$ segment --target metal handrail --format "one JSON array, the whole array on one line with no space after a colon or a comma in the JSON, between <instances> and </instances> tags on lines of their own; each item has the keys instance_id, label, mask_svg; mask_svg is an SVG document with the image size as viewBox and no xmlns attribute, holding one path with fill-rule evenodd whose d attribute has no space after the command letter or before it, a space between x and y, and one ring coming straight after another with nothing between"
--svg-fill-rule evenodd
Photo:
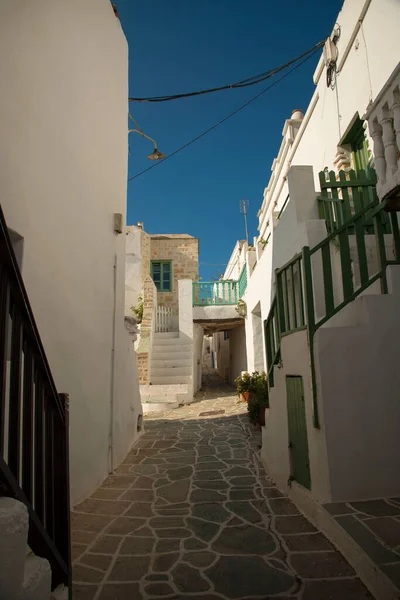
<instances>
[{"instance_id":1,"label":"metal handrail","mask_svg":"<svg viewBox=\"0 0 400 600\"><path fill-rule=\"evenodd\" d=\"M65 584L71 593L70 523L69 510L68 395L58 394L9 236L4 215L0 207L0 472L1 494L14 497L27 506L29 517L28 543L34 553L49 560L52 571L52 585Z\"/></svg>"}]
</instances>

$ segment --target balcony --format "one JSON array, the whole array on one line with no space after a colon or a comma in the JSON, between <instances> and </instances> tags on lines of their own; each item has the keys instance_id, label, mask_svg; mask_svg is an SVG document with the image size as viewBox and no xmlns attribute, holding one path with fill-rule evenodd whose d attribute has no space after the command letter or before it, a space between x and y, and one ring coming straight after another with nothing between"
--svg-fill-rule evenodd
<instances>
[{"instance_id":1,"label":"balcony","mask_svg":"<svg viewBox=\"0 0 400 600\"><path fill-rule=\"evenodd\" d=\"M216 306L236 306L245 293L247 286L247 268L245 264L238 280L221 280L214 282L193 282L193 307Z\"/></svg>"},{"instance_id":2,"label":"balcony","mask_svg":"<svg viewBox=\"0 0 400 600\"><path fill-rule=\"evenodd\" d=\"M375 161L375 167L377 175L377 192L380 200L387 200L388 209L400 211L400 89L400 62L380 93L368 109L365 117L368 121L369 132L373 140Z\"/></svg>"},{"instance_id":3,"label":"balcony","mask_svg":"<svg viewBox=\"0 0 400 600\"><path fill-rule=\"evenodd\" d=\"M209 331L233 327L243 323L243 318L238 314L237 307L239 302L246 291L247 283L247 265L245 264L238 280L222 280L214 282L195 282L192 284L193 306L193 318L194 322L200 323Z\"/></svg>"},{"instance_id":4,"label":"balcony","mask_svg":"<svg viewBox=\"0 0 400 600\"><path fill-rule=\"evenodd\" d=\"M238 292L238 282L236 281L223 280L216 282L193 282L193 306L206 306L237 305L239 297Z\"/></svg>"}]
</instances>

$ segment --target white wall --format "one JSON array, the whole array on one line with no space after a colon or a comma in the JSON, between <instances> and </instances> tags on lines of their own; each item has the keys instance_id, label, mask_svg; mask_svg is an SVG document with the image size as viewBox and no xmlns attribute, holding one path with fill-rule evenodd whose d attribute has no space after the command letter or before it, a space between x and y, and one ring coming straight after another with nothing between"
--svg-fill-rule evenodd
<instances>
[{"instance_id":1,"label":"white wall","mask_svg":"<svg viewBox=\"0 0 400 600\"><path fill-rule=\"evenodd\" d=\"M230 363L230 383L234 383L235 378L240 377L241 372L247 370L247 360L246 343L245 328L244 324L240 326L229 330L229 341Z\"/></svg>"},{"instance_id":2,"label":"white wall","mask_svg":"<svg viewBox=\"0 0 400 600\"><path fill-rule=\"evenodd\" d=\"M215 334L215 345L216 349L215 358L215 367L217 371L221 378L228 382L230 377L230 365L229 344L229 340L227 337L225 340L224 332L219 332Z\"/></svg>"},{"instance_id":3,"label":"white wall","mask_svg":"<svg viewBox=\"0 0 400 600\"><path fill-rule=\"evenodd\" d=\"M360 314L364 316L363 323L344 326L337 319L334 327L324 327L317 331L315 341L319 397L325 417L325 432L331 485L332 501L341 501L398 496L400 492L400 443L399 439L400 405L399 401L400 375L398 367L398 333L400 329L399 295L367 295L355 300L354 322L360 318Z\"/></svg>"},{"instance_id":4,"label":"white wall","mask_svg":"<svg viewBox=\"0 0 400 600\"><path fill-rule=\"evenodd\" d=\"M248 249L248 243L244 240L238 240L233 251L226 268L224 274L223 279L230 279L237 280L239 277L243 268L245 261L246 253Z\"/></svg>"},{"instance_id":5,"label":"white wall","mask_svg":"<svg viewBox=\"0 0 400 600\"><path fill-rule=\"evenodd\" d=\"M264 200L259 213L259 229L264 240L269 239L249 280L244 298L250 315L259 305L263 322L267 318L273 294L274 269L282 266L306 245L312 246L326 236L324 223L318 220L317 205L315 199L319 186L318 173L326 167L333 169L338 146L357 112L362 118L371 99L375 98L398 62L397 31L400 19L398 0L346 0L337 20L341 27L341 34L338 44L340 71L337 78L336 91L326 87L326 71L322 66L321 60L315 76L317 87L303 119L297 124L292 137L288 139L288 129L294 121L287 119L283 132L284 138L276 160L273 164L273 173L264 194ZM253 330L253 319L247 319L246 328L248 367L252 371L260 361L254 357ZM362 15L363 19L361 29L358 22ZM283 208L278 222L276 217ZM285 205L289 193L289 200Z\"/></svg>"},{"instance_id":6,"label":"white wall","mask_svg":"<svg viewBox=\"0 0 400 600\"><path fill-rule=\"evenodd\" d=\"M398 496L400 492L400 444L398 434L400 415L399 395L400 375L397 366L397 350L400 319L398 308L400 289L400 267L389 267L393 295L367 294L359 298L316 332L314 343L320 430L313 427L313 408L307 335L306 331L301 331L282 338L282 365L274 368L274 385L270 390L270 408L266 410L266 425L263 431L262 459L279 486L286 490L290 469L290 464L287 411L286 375L298 375L303 377L311 478L311 489L313 497L321 502L351 501L384 497Z\"/></svg>"},{"instance_id":7,"label":"white wall","mask_svg":"<svg viewBox=\"0 0 400 600\"><path fill-rule=\"evenodd\" d=\"M197 392L202 386L202 369L203 349L203 345L205 340L204 335L204 330L202 326L193 323L193 393Z\"/></svg>"},{"instance_id":8,"label":"white wall","mask_svg":"<svg viewBox=\"0 0 400 600\"><path fill-rule=\"evenodd\" d=\"M126 238L125 276L125 314L131 316L132 316L131 306L137 307L138 299L142 292L142 255L141 244L142 230L136 226L127 227Z\"/></svg>"},{"instance_id":9,"label":"white wall","mask_svg":"<svg viewBox=\"0 0 400 600\"><path fill-rule=\"evenodd\" d=\"M116 259L114 430L119 436L114 456L121 459L136 436L136 421L141 408L131 342L124 325L125 236L113 232L113 213L126 213L127 145L128 49L119 21L115 17L109 0L35 0L2 0L0 6L0 80L4 83L0 99L0 178L2 189L1 200L8 226L24 237L23 276L58 390L70 394L71 499L75 502L92 491L108 473L110 463L109 450L114 298L114 263Z\"/></svg>"},{"instance_id":10,"label":"white wall","mask_svg":"<svg viewBox=\"0 0 400 600\"><path fill-rule=\"evenodd\" d=\"M202 365L204 369L211 369L212 367L212 338L205 336L203 342L202 361Z\"/></svg>"},{"instance_id":11,"label":"white wall","mask_svg":"<svg viewBox=\"0 0 400 600\"><path fill-rule=\"evenodd\" d=\"M275 367L274 372L274 387L270 388L269 404L270 408L266 410L266 424L262 432L262 444L261 457L267 468L279 487L288 490L288 479L291 474L288 427L286 380L287 375L303 376L304 398L308 436L309 456L311 479L311 490L314 497L321 502L330 502L330 491L324 432L324 415L320 409L319 414L322 429L315 429L313 425L313 401L312 396L307 331L300 331L288 336L283 336L281 345L282 363L281 368Z\"/></svg>"},{"instance_id":12,"label":"white wall","mask_svg":"<svg viewBox=\"0 0 400 600\"><path fill-rule=\"evenodd\" d=\"M341 27L341 36L338 42L339 59L338 63L341 68L337 78L337 102L336 91L326 87L325 68L319 78L314 99L318 98L314 111L305 129L298 134L298 145L291 160L291 165L311 165L314 169L316 189L319 189L318 172L327 167L332 169L338 145L357 111L362 119L370 101L376 97L399 61L398 44L397 39L400 19L399 14L399 4L397 0L346 0L336 20ZM353 42L349 45L363 8L369 5L361 27L357 32ZM350 49L344 64L342 61L349 47Z\"/></svg>"}]
</instances>

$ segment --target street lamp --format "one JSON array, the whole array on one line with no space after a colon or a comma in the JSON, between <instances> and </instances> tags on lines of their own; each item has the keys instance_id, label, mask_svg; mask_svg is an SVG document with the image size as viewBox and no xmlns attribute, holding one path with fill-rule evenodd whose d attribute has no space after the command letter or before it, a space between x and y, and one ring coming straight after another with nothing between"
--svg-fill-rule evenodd
<instances>
[{"instance_id":1,"label":"street lamp","mask_svg":"<svg viewBox=\"0 0 400 600\"><path fill-rule=\"evenodd\" d=\"M152 142L153 142L154 146L154 151L150 154L148 155L148 159L151 160L160 160L166 158L166 154L163 153L158 150L156 143L153 139L148 136L138 129L133 129L128 131L128 133L136 133L147 139Z\"/></svg>"}]
</instances>

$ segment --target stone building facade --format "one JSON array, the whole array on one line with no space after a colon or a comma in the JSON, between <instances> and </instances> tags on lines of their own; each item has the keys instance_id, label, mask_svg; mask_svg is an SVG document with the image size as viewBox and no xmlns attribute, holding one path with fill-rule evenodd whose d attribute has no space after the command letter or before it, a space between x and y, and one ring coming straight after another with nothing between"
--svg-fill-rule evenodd
<instances>
[{"instance_id":1,"label":"stone building facade","mask_svg":"<svg viewBox=\"0 0 400 600\"><path fill-rule=\"evenodd\" d=\"M173 309L174 314L178 314L178 281L181 279L191 279L197 282L199 275L199 239L186 234L169 234L161 235L155 234L149 236L150 240L148 247L149 259L145 264L149 264L147 274L151 271L151 265L152 261L171 261L172 277L171 291L166 292L158 291L158 306L167 306Z\"/></svg>"},{"instance_id":2,"label":"stone building facade","mask_svg":"<svg viewBox=\"0 0 400 600\"><path fill-rule=\"evenodd\" d=\"M167 292L158 288L157 305L172 308L173 314L178 315L178 280L183 279L190 279L197 282L199 275L199 239L187 234L149 234L143 230L143 223L137 224L139 225L127 227L126 250L126 294L125 311L127 315L131 315L131 307L137 305L139 296L143 296L144 285L147 277L152 275L152 263L156 262L169 263L170 277L170 284Z\"/></svg>"}]
</instances>

